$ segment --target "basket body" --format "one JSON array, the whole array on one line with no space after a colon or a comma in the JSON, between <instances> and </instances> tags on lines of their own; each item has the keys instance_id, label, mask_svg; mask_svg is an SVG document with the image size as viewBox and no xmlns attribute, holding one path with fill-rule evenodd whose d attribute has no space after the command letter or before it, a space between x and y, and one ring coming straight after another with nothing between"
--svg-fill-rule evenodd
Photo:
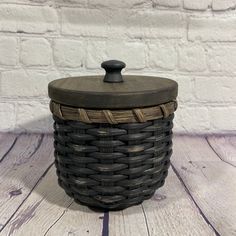
<instances>
[{"instance_id":1,"label":"basket body","mask_svg":"<svg viewBox=\"0 0 236 236\"><path fill-rule=\"evenodd\" d=\"M154 194L155 190L163 185L167 174L170 161L169 161L172 151L172 131L174 114L170 114L169 116L145 122L139 123L110 124L106 123L93 123L89 124L80 121L64 120L54 115L55 161L59 183L69 196L73 197L79 203L92 207L113 210L123 209L140 203L149 198Z\"/></svg>"}]
</instances>

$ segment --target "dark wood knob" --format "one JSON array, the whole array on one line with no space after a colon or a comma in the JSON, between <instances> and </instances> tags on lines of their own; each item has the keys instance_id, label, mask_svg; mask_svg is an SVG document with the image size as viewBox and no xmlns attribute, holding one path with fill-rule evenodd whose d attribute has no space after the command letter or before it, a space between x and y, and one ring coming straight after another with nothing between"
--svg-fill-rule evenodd
<instances>
[{"instance_id":1,"label":"dark wood knob","mask_svg":"<svg viewBox=\"0 0 236 236\"><path fill-rule=\"evenodd\" d=\"M121 70L127 65L124 62L116 60L110 60L108 61L104 61L101 65L101 67L105 69L106 73L104 78L103 80L104 82L113 83L118 83L123 82L123 77L122 79Z\"/></svg>"}]
</instances>

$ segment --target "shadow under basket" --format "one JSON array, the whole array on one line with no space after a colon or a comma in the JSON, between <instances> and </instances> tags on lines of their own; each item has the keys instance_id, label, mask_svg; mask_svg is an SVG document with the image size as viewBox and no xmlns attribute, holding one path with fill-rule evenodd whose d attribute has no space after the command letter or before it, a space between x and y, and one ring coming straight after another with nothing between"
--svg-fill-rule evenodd
<instances>
[{"instance_id":1,"label":"shadow under basket","mask_svg":"<svg viewBox=\"0 0 236 236\"><path fill-rule=\"evenodd\" d=\"M87 123L71 120L64 120L54 115L55 161L59 184L66 192L70 196L75 199L75 201L88 206L102 209L117 210L123 209L133 205L140 204L145 200L151 198L156 190L163 185L168 172L172 150L172 131L174 114L171 114L167 117L141 123L123 123L119 124Z\"/></svg>"}]
</instances>

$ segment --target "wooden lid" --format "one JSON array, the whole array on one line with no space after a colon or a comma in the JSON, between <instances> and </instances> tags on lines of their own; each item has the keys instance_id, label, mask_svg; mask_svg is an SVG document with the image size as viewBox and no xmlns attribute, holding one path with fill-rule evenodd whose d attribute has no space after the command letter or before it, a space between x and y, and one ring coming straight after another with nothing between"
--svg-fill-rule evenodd
<instances>
[{"instance_id":1,"label":"wooden lid","mask_svg":"<svg viewBox=\"0 0 236 236\"><path fill-rule=\"evenodd\" d=\"M113 60L111 61L102 62L102 67L107 71L105 76L91 76L73 77L60 79L50 82L48 87L49 97L54 101L61 104L83 108L98 108L107 109L105 108L114 109L123 108L146 107L165 103L176 99L177 95L178 86L176 82L172 80L158 77L142 76L133 76L129 75L125 76L121 76L121 70L125 67L125 63Z\"/></svg>"}]
</instances>

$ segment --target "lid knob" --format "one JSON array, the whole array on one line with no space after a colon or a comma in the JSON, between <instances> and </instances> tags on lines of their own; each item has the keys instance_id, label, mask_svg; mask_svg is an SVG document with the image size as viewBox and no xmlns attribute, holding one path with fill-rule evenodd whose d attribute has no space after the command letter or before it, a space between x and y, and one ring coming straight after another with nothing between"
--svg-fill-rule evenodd
<instances>
[{"instance_id":1,"label":"lid knob","mask_svg":"<svg viewBox=\"0 0 236 236\"><path fill-rule=\"evenodd\" d=\"M122 79L121 70L127 65L124 62L116 60L111 60L107 61L104 61L101 65L101 67L105 69L106 73L104 78L103 81L105 82L112 83L116 83L123 82L123 77Z\"/></svg>"}]
</instances>

